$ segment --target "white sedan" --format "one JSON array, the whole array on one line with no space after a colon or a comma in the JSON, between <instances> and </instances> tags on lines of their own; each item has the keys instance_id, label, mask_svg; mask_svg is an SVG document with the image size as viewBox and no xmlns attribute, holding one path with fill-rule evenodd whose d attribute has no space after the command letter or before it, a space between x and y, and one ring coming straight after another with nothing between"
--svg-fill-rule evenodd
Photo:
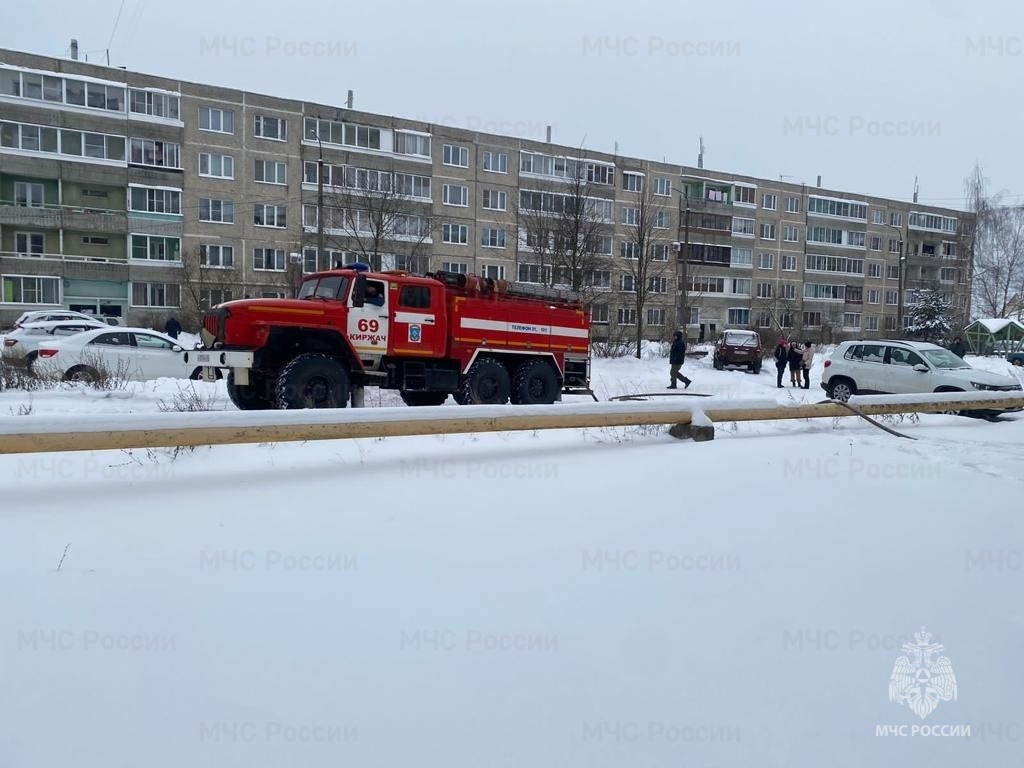
<instances>
[{"instance_id":1,"label":"white sedan","mask_svg":"<svg viewBox=\"0 0 1024 768\"><path fill-rule=\"evenodd\" d=\"M31 367L40 345L58 340L75 334L98 329L108 329L110 326L102 322L91 320L66 320L53 322L42 322L25 324L4 336L2 351L3 362L13 365Z\"/></svg>"},{"instance_id":2,"label":"white sedan","mask_svg":"<svg viewBox=\"0 0 1024 768\"><path fill-rule=\"evenodd\" d=\"M108 327L77 334L59 341L39 345L34 371L58 376L68 381L96 382L105 379L140 381L162 378L201 378L202 368L185 362L184 349L176 340L161 333L143 328L123 328L113 329Z\"/></svg>"}]
</instances>

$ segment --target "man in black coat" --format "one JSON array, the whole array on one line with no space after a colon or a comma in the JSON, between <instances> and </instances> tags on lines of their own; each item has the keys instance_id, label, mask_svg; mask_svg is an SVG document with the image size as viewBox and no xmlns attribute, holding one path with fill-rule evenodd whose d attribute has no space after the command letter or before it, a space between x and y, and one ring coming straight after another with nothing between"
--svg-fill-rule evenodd
<instances>
[{"instance_id":1,"label":"man in black coat","mask_svg":"<svg viewBox=\"0 0 1024 768\"><path fill-rule=\"evenodd\" d=\"M774 351L774 358L777 370L777 388L783 388L782 380L788 363L788 355L789 351L785 337L781 337Z\"/></svg>"},{"instance_id":2,"label":"man in black coat","mask_svg":"<svg viewBox=\"0 0 1024 768\"><path fill-rule=\"evenodd\" d=\"M182 331L182 327L179 321L175 317L171 317L165 325L165 333L173 339L177 339L179 335Z\"/></svg>"},{"instance_id":3,"label":"man in black coat","mask_svg":"<svg viewBox=\"0 0 1024 768\"><path fill-rule=\"evenodd\" d=\"M967 354L967 347L960 336L957 336L950 347L950 351L955 355L962 358Z\"/></svg>"},{"instance_id":4,"label":"man in black coat","mask_svg":"<svg viewBox=\"0 0 1024 768\"><path fill-rule=\"evenodd\" d=\"M684 388L688 388L692 381L680 372L685 360L686 345L682 332L677 331L673 334L669 357L670 367L670 385L666 388L673 389L677 388L676 383L677 379L683 381Z\"/></svg>"}]
</instances>

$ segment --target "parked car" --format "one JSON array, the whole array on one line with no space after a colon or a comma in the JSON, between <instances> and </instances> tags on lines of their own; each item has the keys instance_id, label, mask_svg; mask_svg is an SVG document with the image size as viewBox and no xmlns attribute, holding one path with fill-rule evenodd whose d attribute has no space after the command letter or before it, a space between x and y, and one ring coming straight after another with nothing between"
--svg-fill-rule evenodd
<instances>
[{"instance_id":1,"label":"parked car","mask_svg":"<svg viewBox=\"0 0 1024 768\"><path fill-rule=\"evenodd\" d=\"M106 376L135 381L150 380L164 377L200 379L203 370L194 364L186 362L185 350L181 344L167 335L143 328L124 328L112 329L108 327L92 330L40 345L34 369L40 372L59 376L65 380L93 382Z\"/></svg>"},{"instance_id":2,"label":"parked car","mask_svg":"<svg viewBox=\"0 0 1024 768\"><path fill-rule=\"evenodd\" d=\"M715 369L722 370L726 366L744 366L754 373L760 373L763 357L763 349L759 335L756 331L727 329L722 332L715 345L713 356L713 365Z\"/></svg>"},{"instance_id":3,"label":"parked car","mask_svg":"<svg viewBox=\"0 0 1024 768\"><path fill-rule=\"evenodd\" d=\"M99 329L106 329L110 327L102 322L91 320L68 320L64 321L31 323L25 324L5 335L1 352L4 363L31 368L37 354L38 347L42 344L79 333Z\"/></svg>"},{"instance_id":4,"label":"parked car","mask_svg":"<svg viewBox=\"0 0 1024 768\"><path fill-rule=\"evenodd\" d=\"M1022 391L1021 383L1008 376L976 369L947 349L930 343L895 340L859 340L840 343L824 364L821 385L831 399L846 402L854 394L907 394L937 392L1008 391ZM969 411L981 415L1005 412L1010 409Z\"/></svg>"},{"instance_id":5,"label":"parked car","mask_svg":"<svg viewBox=\"0 0 1024 768\"><path fill-rule=\"evenodd\" d=\"M1006 355L1006 360L1015 366L1024 366L1024 351L1019 352L1011 352Z\"/></svg>"},{"instance_id":6,"label":"parked car","mask_svg":"<svg viewBox=\"0 0 1024 768\"><path fill-rule=\"evenodd\" d=\"M24 312L14 324L15 330L25 325L43 322L49 322L83 320L87 320L104 323L108 325L120 325L119 319L107 316L96 315L70 310L39 310Z\"/></svg>"}]
</instances>

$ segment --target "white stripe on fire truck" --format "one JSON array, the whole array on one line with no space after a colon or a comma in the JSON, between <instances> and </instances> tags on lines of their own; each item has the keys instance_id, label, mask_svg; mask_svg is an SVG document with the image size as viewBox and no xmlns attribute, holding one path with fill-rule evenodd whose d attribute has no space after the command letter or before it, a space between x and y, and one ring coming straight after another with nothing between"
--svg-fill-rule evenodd
<instances>
[{"instance_id":1,"label":"white stripe on fire truck","mask_svg":"<svg viewBox=\"0 0 1024 768\"><path fill-rule=\"evenodd\" d=\"M586 329L555 326L548 326L511 322L496 321L477 318L461 317L461 327L468 329L498 331L510 333L533 334L549 334L553 336L565 336L577 338L587 338L589 333Z\"/></svg>"}]
</instances>

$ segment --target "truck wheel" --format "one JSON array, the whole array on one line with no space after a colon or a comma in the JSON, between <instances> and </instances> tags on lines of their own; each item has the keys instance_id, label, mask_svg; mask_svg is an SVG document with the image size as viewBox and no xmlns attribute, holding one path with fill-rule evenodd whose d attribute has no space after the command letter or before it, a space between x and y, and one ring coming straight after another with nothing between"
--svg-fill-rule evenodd
<instances>
[{"instance_id":1,"label":"truck wheel","mask_svg":"<svg viewBox=\"0 0 1024 768\"><path fill-rule=\"evenodd\" d=\"M553 404L557 398L559 389L557 376L550 364L543 360L534 360L523 364L516 371L511 392L511 401L515 404Z\"/></svg>"},{"instance_id":2,"label":"truck wheel","mask_svg":"<svg viewBox=\"0 0 1024 768\"><path fill-rule=\"evenodd\" d=\"M276 387L276 404L279 409L331 408L346 408L350 394L350 382L347 369L335 359L324 354L306 353L298 356L289 362L283 369L277 380Z\"/></svg>"},{"instance_id":3,"label":"truck wheel","mask_svg":"<svg viewBox=\"0 0 1024 768\"><path fill-rule=\"evenodd\" d=\"M240 410L266 410L274 407L274 402L266 393L267 388L265 380L257 377L250 371L250 380L255 383L248 385L235 385L234 380L234 374L232 370L228 373L226 387L230 401Z\"/></svg>"},{"instance_id":4,"label":"truck wheel","mask_svg":"<svg viewBox=\"0 0 1024 768\"><path fill-rule=\"evenodd\" d=\"M414 407L419 406L438 406L443 404L447 399L449 393L443 392L437 392L401 391L401 398L406 405Z\"/></svg>"},{"instance_id":5,"label":"truck wheel","mask_svg":"<svg viewBox=\"0 0 1024 768\"><path fill-rule=\"evenodd\" d=\"M461 386L457 400L461 404L504 404L509 400L511 388L510 376L504 365L493 358L479 358L470 368Z\"/></svg>"}]
</instances>

